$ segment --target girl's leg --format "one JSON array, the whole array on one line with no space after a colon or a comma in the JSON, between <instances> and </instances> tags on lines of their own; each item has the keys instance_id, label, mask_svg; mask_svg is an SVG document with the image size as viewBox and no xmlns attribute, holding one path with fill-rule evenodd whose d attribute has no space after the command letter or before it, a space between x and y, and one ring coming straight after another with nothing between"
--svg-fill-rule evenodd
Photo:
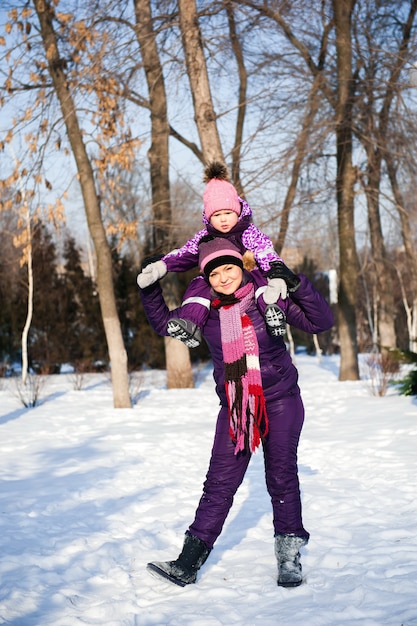
<instances>
[{"instance_id":1,"label":"girl's leg","mask_svg":"<svg viewBox=\"0 0 417 626\"><path fill-rule=\"evenodd\" d=\"M181 317L174 317L170 319L167 325L168 334L175 339L178 339L190 348L196 348L200 345L202 337L201 330L204 326L207 320L210 310L210 299L196 295L192 295L182 302L181 313ZM205 290L205 285L201 285L203 286Z\"/></svg>"},{"instance_id":2,"label":"girl's leg","mask_svg":"<svg viewBox=\"0 0 417 626\"><path fill-rule=\"evenodd\" d=\"M261 290L259 295L256 299L256 303L259 311L264 317L266 309L270 306L265 302L263 296L263 292L262 294ZM284 300L280 297L272 306L277 306L283 313L286 319L286 315L288 308L289 301L288 298Z\"/></svg>"},{"instance_id":3,"label":"girl's leg","mask_svg":"<svg viewBox=\"0 0 417 626\"><path fill-rule=\"evenodd\" d=\"M181 306L181 317L191 322L197 326L203 328L207 320L210 310L204 304L200 304L195 302L191 303L185 303L183 302Z\"/></svg>"},{"instance_id":4,"label":"girl's leg","mask_svg":"<svg viewBox=\"0 0 417 626\"><path fill-rule=\"evenodd\" d=\"M276 303L272 304L265 304L262 292L256 300L256 302L258 309L264 318L268 332L271 336L281 336L285 335L287 329L286 318L286 314L288 307L288 297L285 301L280 297Z\"/></svg>"},{"instance_id":5,"label":"girl's leg","mask_svg":"<svg viewBox=\"0 0 417 626\"><path fill-rule=\"evenodd\" d=\"M309 533L303 528L301 499L298 476L297 455L298 443L304 419L304 409L301 397L299 393L268 404L267 408L269 420L269 431L264 444L265 472L267 488L270 495L273 509L273 519L275 535L280 534L291 534L308 539Z\"/></svg>"},{"instance_id":6,"label":"girl's leg","mask_svg":"<svg viewBox=\"0 0 417 626\"><path fill-rule=\"evenodd\" d=\"M218 417L214 442L209 467L204 485L203 492L195 515L195 519L189 529L190 533L203 541L211 549L220 534L229 511L233 503L234 496L243 479L251 457L250 453L244 453L234 454L234 445L229 434L228 408L222 407Z\"/></svg>"}]
</instances>

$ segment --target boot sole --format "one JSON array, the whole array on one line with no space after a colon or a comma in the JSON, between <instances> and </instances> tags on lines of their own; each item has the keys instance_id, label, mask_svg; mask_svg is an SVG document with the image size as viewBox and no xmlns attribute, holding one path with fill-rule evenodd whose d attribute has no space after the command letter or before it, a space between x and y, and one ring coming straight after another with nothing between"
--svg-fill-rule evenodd
<instances>
[{"instance_id":1,"label":"boot sole","mask_svg":"<svg viewBox=\"0 0 417 626\"><path fill-rule=\"evenodd\" d=\"M276 305L271 304L266 307L264 315L266 326L269 334L274 337L281 336L285 335L287 331L286 317L282 310Z\"/></svg>"},{"instance_id":2,"label":"boot sole","mask_svg":"<svg viewBox=\"0 0 417 626\"><path fill-rule=\"evenodd\" d=\"M201 342L191 334L189 332L182 324L175 322L169 321L167 325L167 331L172 338L182 341L188 348L195 348L199 346Z\"/></svg>"},{"instance_id":3,"label":"boot sole","mask_svg":"<svg viewBox=\"0 0 417 626\"><path fill-rule=\"evenodd\" d=\"M148 563L146 568L150 573L152 575L157 578L162 578L169 581L174 584L178 586L184 587L191 583L186 583L170 575L166 572L158 567L155 563Z\"/></svg>"},{"instance_id":4,"label":"boot sole","mask_svg":"<svg viewBox=\"0 0 417 626\"><path fill-rule=\"evenodd\" d=\"M286 588L291 588L299 586L304 582L302 580L298 582L293 582L283 583L278 581L277 584L279 586Z\"/></svg>"}]
</instances>

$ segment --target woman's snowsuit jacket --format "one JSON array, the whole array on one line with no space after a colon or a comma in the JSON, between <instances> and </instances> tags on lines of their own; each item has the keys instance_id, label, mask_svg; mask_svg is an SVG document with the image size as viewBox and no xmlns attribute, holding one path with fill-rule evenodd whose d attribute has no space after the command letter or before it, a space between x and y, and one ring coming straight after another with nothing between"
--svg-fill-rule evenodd
<instances>
[{"instance_id":1,"label":"woman's snowsuit jacket","mask_svg":"<svg viewBox=\"0 0 417 626\"><path fill-rule=\"evenodd\" d=\"M254 301L247 312L251 319L258 338L261 374L265 398L267 402L289 395L298 394L298 373L287 350L282 337L272 337L268 334L264 320ZM305 276L300 274L301 283L295 293L289 295L287 322L292 326L308 333L319 333L329 329L334 323L332 311L328 303ZM210 312L202 333L207 343L212 357L216 390L222 406L227 406L224 384L224 364L221 341L219 314L217 310L210 308ZM159 335L167 336L167 322L172 318L181 317L181 307L170 311L165 303L159 283L140 291L145 312L150 324ZM253 281L256 290L259 285L264 285L265 281L260 269L244 273L244 282ZM207 280L203 277L199 276L193 281Z\"/></svg>"}]
</instances>

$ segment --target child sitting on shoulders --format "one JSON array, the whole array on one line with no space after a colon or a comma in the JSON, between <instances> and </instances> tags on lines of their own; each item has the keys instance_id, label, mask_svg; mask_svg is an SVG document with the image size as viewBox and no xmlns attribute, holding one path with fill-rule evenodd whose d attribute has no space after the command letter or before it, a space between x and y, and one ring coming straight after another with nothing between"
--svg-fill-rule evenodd
<instances>
[{"instance_id":1,"label":"child sitting on shoulders","mask_svg":"<svg viewBox=\"0 0 417 626\"><path fill-rule=\"evenodd\" d=\"M257 265L265 274L265 285L258 288L255 294L257 305L265 320L268 331L272 336L283 336L286 331L287 285L283 277L283 261L275 251L271 240L252 223L252 211L246 201L239 197L234 186L230 183L227 168L221 162L214 162L206 166L204 180L207 184L203 196L204 205L203 220L205 227L197 233L181 248L173 250L157 261L147 265L137 277L139 288L144 289L163 277L168 271L183 272L198 266L198 247L202 238L208 235L227 238L236 245L244 257L246 251L251 252ZM184 317L170 319L167 330L171 337L181 340L189 347L197 347L201 341L201 328L206 321L209 311L205 295L206 285L201 281L202 296L194 289L192 295L186 292L182 303Z\"/></svg>"}]
</instances>

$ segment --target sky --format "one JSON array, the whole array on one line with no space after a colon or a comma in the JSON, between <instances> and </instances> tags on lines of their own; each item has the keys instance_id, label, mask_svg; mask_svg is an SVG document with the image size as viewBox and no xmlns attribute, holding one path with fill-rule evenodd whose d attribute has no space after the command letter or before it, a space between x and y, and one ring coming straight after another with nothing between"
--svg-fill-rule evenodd
<instances>
[{"instance_id":1,"label":"sky","mask_svg":"<svg viewBox=\"0 0 417 626\"><path fill-rule=\"evenodd\" d=\"M0 623L15 626L71 626L80 624L110 626L277 626L417 626L417 453L417 399L398 395L392 386L385 397L373 396L366 366L361 381L339 382L337 356L318 358L301 354L295 356L307 415L299 449L299 466L305 526L312 535L309 544L302 549L303 585L293 589L278 588L270 503L264 483L262 451L255 453L221 535L194 585L182 588L152 577L146 569L148 561L176 559L181 549L184 533L193 519L207 468L218 407L210 362L195 368L196 388L167 390L165 371L149 370L139 373L132 391L136 400L132 409L113 409L110 380L104 373L77 380L71 373L48 377L39 392L40 405L28 410L22 406L14 379L0 379Z\"/></svg>"}]
</instances>

